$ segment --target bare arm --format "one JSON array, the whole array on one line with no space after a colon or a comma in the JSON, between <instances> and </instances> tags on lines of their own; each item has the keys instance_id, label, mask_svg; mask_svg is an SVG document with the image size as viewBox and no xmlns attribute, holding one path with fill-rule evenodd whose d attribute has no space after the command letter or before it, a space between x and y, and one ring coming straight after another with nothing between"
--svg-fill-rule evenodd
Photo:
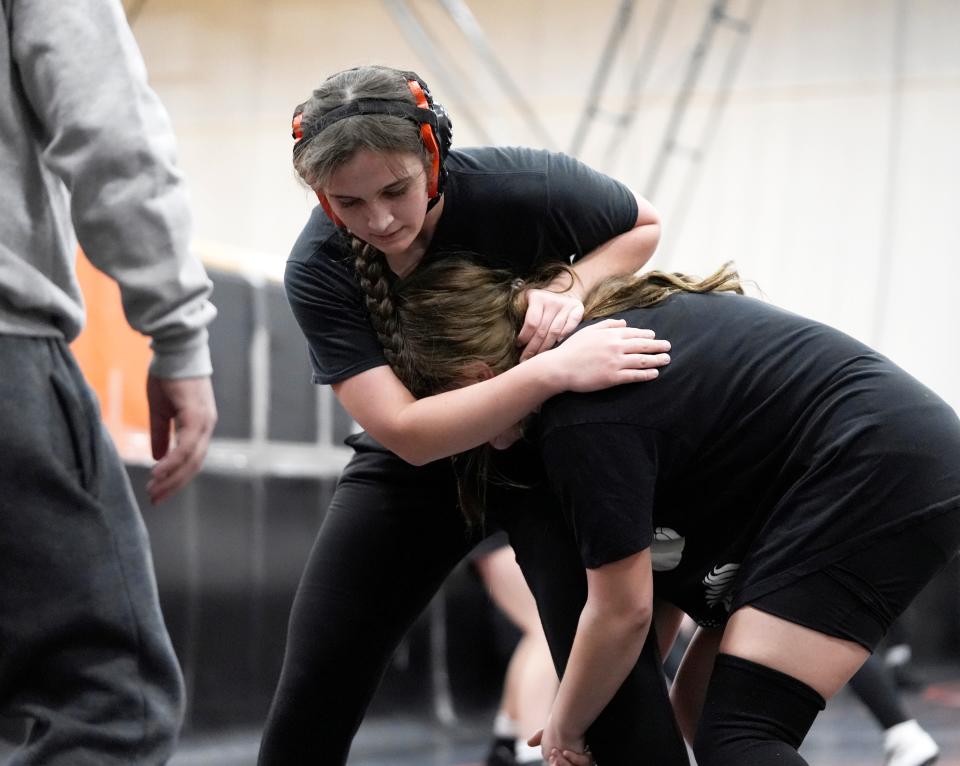
<instances>
[{"instance_id":1,"label":"bare arm","mask_svg":"<svg viewBox=\"0 0 960 766\"><path fill-rule=\"evenodd\" d=\"M540 290L546 299L539 312L532 301L526 318L538 317L529 334L539 337L529 342L521 364L491 380L416 401L388 366L376 367L332 386L348 413L375 438L406 461L418 465L453 455L487 442L530 414L551 396L564 391L590 391L624 383L650 380L658 375L656 368L669 362L669 342L653 339L653 333L607 322L584 331L557 348L553 348L558 337L566 337L580 322L583 307L578 295ZM576 264L579 289L588 288L606 276L629 273L641 267L652 255L659 237L659 217L647 200L638 199L637 226L595 249Z\"/></svg>"},{"instance_id":2,"label":"bare arm","mask_svg":"<svg viewBox=\"0 0 960 766\"><path fill-rule=\"evenodd\" d=\"M624 559L587 571L588 596L580 618L570 657L541 742L546 759L554 749L578 752L583 750L585 732L614 695L635 664L640 654L652 621L653 587L650 550L647 549Z\"/></svg>"},{"instance_id":3,"label":"bare arm","mask_svg":"<svg viewBox=\"0 0 960 766\"><path fill-rule=\"evenodd\" d=\"M561 392L595 390L623 383L651 380L659 373L651 367L667 363L669 344L652 338L652 332L624 326L623 320L606 320L576 334L561 346L524 362L494 378L459 389L416 400L388 366L382 366L366 371L332 386L341 403L356 421L382 444L408 462L419 465L459 453L487 442L527 416L549 397Z\"/></svg>"}]
</instances>

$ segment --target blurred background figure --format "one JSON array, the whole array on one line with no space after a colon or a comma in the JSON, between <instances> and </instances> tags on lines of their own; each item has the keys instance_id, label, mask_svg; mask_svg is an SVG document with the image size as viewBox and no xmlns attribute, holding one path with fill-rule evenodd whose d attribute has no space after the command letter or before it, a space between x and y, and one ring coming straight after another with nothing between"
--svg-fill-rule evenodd
<instances>
[{"instance_id":1,"label":"blurred background figure","mask_svg":"<svg viewBox=\"0 0 960 766\"><path fill-rule=\"evenodd\" d=\"M884 665L889 669L898 688L905 690L922 691L926 685L926 681L921 673L915 667L913 661L913 652L910 641L910 631L901 619L894 623L885 641L882 656Z\"/></svg>"},{"instance_id":2,"label":"blurred background figure","mask_svg":"<svg viewBox=\"0 0 960 766\"><path fill-rule=\"evenodd\" d=\"M886 766L923 766L935 762L940 751L933 738L908 713L896 687L893 674L876 655L871 655L849 682L850 688L870 712L883 732L883 742Z\"/></svg>"}]
</instances>

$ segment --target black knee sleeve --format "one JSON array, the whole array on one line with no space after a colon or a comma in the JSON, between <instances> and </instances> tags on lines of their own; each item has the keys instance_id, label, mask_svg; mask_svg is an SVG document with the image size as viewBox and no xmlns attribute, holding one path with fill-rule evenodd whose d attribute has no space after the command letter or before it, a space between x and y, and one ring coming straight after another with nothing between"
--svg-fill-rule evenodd
<instances>
[{"instance_id":1,"label":"black knee sleeve","mask_svg":"<svg viewBox=\"0 0 960 766\"><path fill-rule=\"evenodd\" d=\"M807 764L797 751L817 715L825 706L825 701L816 691L793 677L750 661L726 654L718 654L710 681L694 743L694 752L699 766L764 766L769 763L784 766Z\"/></svg>"}]
</instances>

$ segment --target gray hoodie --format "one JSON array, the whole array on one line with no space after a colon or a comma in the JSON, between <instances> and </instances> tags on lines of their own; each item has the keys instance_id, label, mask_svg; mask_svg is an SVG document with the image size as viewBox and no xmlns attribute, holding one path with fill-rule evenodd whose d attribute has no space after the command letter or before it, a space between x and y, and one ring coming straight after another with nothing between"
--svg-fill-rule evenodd
<instances>
[{"instance_id":1,"label":"gray hoodie","mask_svg":"<svg viewBox=\"0 0 960 766\"><path fill-rule=\"evenodd\" d=\"M132 327L151 337L154 356L150 371L158 377L184 377L210 374L206 327L217 313L208 299L212 287L200 262L189 253L190 216L184 182L176 167L174 138L168 116L147 83L144 65L118 0L1 0L3 32L0 36L0 333L75 338L84 322L84 310L74 270L77 240L92 263L119 283L125 314Z\"/></svg>"}]
</instances>

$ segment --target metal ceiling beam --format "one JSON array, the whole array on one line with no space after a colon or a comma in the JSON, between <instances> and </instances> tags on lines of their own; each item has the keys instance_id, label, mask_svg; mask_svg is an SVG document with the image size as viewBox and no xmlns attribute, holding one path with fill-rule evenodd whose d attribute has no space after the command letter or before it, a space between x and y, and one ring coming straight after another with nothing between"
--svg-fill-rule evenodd
<instances>
[{"instance_id":1,"label":"metal ceiling beam","mask_svg":"<svg viewBox=\"0 0 960 766\"><path fill-rule=\"evenodd\" d=\"M385 6L410 42L441 82L444 92L452 97L465 92L463 85L465 78L457 75L453 62L455 58L441 46L436 43L419 17L405 0L383 0ZM469 106L469 98L463 98L457 101L456 114L465 121L469 123L481 142L489 144L495 143L479 118ZM457 121L453 119L454 127ZM446 98L438 100L443 102Z\"/></svg>"},{"instance_id":2,"label":"metal ceiling beam","mask_svg":"<svg viewBox=\"0 0 960 766\"><path fill-rule=\"evenodd\" d=\"M696 157L696 150L689 147L682 147L676 142L695 87L700 76L707 53L711 45L720 22L726 15L727 0L715 0L707 14L696 43L689 57L684 78L675 100L661 144L647 183L643 188L646 195L654 196L664 173L668 161L678 152L684 152Z\"/></svg>"},{"instance_id":3,"label":"metal ceiling beam","mask_svg":"<svg viewBox=\"0 0 960 766\"><path fill-rule=\"evenodd\" d=\"M894 247L896 241L897 203L903 134L904 98L904 87L907 35L910 13L906 0L894 0L891 48L891 67L889 109L887 117L887 164L883 195L882 235L880 239L880 250L875 271L876 277L875 297L870 342L878 346L884 342L887 328L889 301L893 297L892 282Z\"/></svg>"},{"instance_id":4,"label":"metal ceiling beam","mask_svg":"<svg viewBox=\"0 0 960 766\"><path fill-rule=\"evenodd\" d=\"M529 129L537 136L540 143L547 148L552 148L556 145L549 132L527 100L522 90L516 84L491 47L479 23L464 0L438 0L445 10L464 35L499 85L524 119Z\"/></svg>"},{"instance_id":5,"label":"metal ceiling beam","mask_svg":"<svg viewBox=\"0 0 960 766\"><path fill-rule=\"evenodd\" d=\"M616 117L616 125L611 134L601 165L605 171L612 174L617 155L624 144L623 139L633 125L640 106L641 94L663 39L665 30L676 4L675 0L660 0L640 55L635 66L628 85L622 109Z\"/></svg>"},{"instance_id":6,"label":"metal ceiling beam","mask_svg":"<svg viewBox=\"0 0 960 766\"><path fill-rule=\"evenodd\" d=\"M594 75L588 88L588 99L574 133L569 150L570 155L578 156L584 144L591 125L599 113L598 105L610 73L613 62L623 40L635 7L635 0L621 0Z\"/></svg>"},{"instance_id":7,"label":"metal ceiling beam","mask_svg":"<svg viewBox=\"0 0 960 766\"><path fill-rule=\"evenodd\" d=\"M644 194L655 194L670 158L682 153L693 162L693 167L689 168L681 186L676 203L670 213L670 236L675 238L681 230L699 178L703 160L718 130L722 115L728 102L731 89L751 32L754 27L764 0L751 0L743 17L730 16L726 12L727 0L715 2L708 15L708 20L701 34L701 40L691 57L683 89L678 97L671 120L671 126L665 135L659 156L650 177L650 185L644 188ZM728 52L715 94L696 145L685 146L678 143L677 138L695 81L701 69L707 46L720 24L736 32L736 36ZM666 253L674 252L672 247L661 248Z\"/></svg>"}]
</instances>

